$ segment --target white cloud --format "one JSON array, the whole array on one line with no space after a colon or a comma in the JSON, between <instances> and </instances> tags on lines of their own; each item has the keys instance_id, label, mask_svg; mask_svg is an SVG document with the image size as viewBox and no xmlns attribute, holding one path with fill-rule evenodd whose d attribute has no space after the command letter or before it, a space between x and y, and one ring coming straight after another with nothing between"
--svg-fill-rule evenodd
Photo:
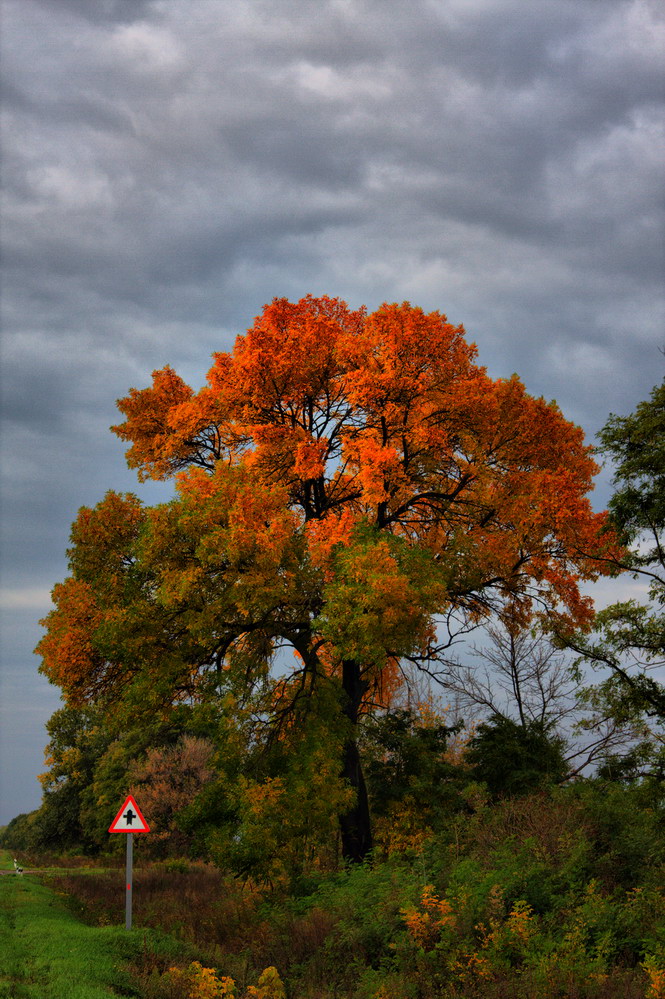
<instances>
[{"instance_id":1,"label":"white cloud","mask_svg":"<svg viewBox=\"0 0 665 999\"><path fill-rule=\"evenodd\" d=\"M144 22L122 25L116 28L109 41L111 53L123 60L127 71L148 74L171 72L183 67L185 59L183 49L170 30Z\"/></svg>"},{"instance_id":2,"label":"white cloud","mask_svg":"<svg viewBox=\"0 0 665 999\"><path fill-rule=\"evenodd\" d=\"M26 179L32 186L36 197L48 201L53 201L61 208L78 210L82 208L92 209L109 208L114 202L112 187L109 177L100 171L82 168L75 169L71 166L49 165L29 170L26 175Z\"/></svg>"},{"instance_id":3,"label":"white cloud","mask_svg":"<svg viewBox=\"0 0 665 999\"><path fill-rule=\"evenodd\" d=\"M391 97L392 88L385 74L377 74L376 67L346 67L338 69L328 65L315 65L307 61L300 61L286 71L286 78L292 76L300 88L326 100L337 101L352 101L356 103L366 98L375 99L387 99Z\"/></svg>"},{"instance_id":4,"label":"white cloud","mask_svg":"<svg viewBox=\"0 0 665 999\"><path fill-rule=\"evenodd\" d=\"M4 588L0 589L0 607L4 610L24 610L47 611L51 606L51 600L50 589L39 587L16 588Z\"/></svg>"}]
</instances>

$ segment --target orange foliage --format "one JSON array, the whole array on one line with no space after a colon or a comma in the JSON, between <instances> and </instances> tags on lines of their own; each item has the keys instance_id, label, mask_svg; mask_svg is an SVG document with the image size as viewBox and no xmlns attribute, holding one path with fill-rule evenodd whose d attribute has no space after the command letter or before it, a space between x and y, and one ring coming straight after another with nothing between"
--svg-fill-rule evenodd
<instances>
[{"instance_id":1,"label":"orange foliage","mask_svg":"<svg viewBox=\"0 0 665 999\"><path fill-rule=\"evenodd\" d=\"M218 423L224 417L222 401L211 391L204 389L195 396L192 389L168 366L161 370L153 372L153 386L143 390L132 389L129 396L118 403L120 410L128 416L127 423L112 427L120 438L134 442L126 454L129 467L138 468L139 479L159 479L193 463L209 467L221 455L222 442L218 435Z\"/></svg>"},{"instance_id":2,"label":"orange foliage","mask_svg":"<svg viewBox=\"0 0 665 999\"><path fill-rule=\"evenodd\" d=\"M648 986L646 994L646 999L665 999L665 962L654 955L650 954L646 956L642 966L647 975L648 981Z\"/></svg>"},{"instance_id":3,"label":"orange foliage","mask_svg":"<svg viewBox=\"0 0 665 999\"><path fill-rule=\"evenodd\" d=\"M402 801L390 805L386 815L375 819L375 841L387 855L421 851L426 843L432 838L433 832L421 807L413 800L412 796L407 795Z\"/></svg>"},{"instance_id":4,"label":"orange foliage","mask_svg":"<svg viewBox=\"0 0 665 999\"><path fill-rule=\"evenodd\" d=\"M155 374L153 388L133 392L118 405L128 418L115 431L132 444L127 458L145 476L163 477L186 465L212 466L219 457L227 461L249 460L259 489L273 482L288 488L288 503L306 522L316 521L307 534L313 558L319 563L338 542L344 543L354 522L363 519L434 550L454 552L457 564L450 590L480 589L490 583L523 593L523 614L529 615L533 603L524 595L528 583L545 598L560 603L577 623L588 621L590 606L577 592L578 579L599 573L599 564L592 559L612 540L598 541L605 517L593 514L586 496L597 469L580 429L565 420L555 405L529 396L517 378L493 380L475 362L476 348L465 340L463 327L452 327L440 313L427 314L409 305L385 305L372 315L350 310L340 300L308 297L295 304L279 298L267 306L244 337L238 337L233 354L217 354L205 389L196 395L168 368Z\"/></svg>"},{"instance_id":5,"label":"orange foliage","mask_svg":"<svg viewBox=\"0 0 665 999\"><path fill-rule=\"evenodd\" d=\"M88 693L103 665L92 640L96 627L101 623L102 617L90 585L71 578L53 588L53 597L56 607L45 621L49 628L35 650L42 656L42 669L51 682L67 690L70 702L75 705L82 703L84 691Z\"/></svg>"},{"instance_id":6,"label":"orange foliage","mask_svg":"<svg viewBox=\"0 0 665 999\"><path fill-rule=\"evenodd\" d=\"M432 885L426 885L421 892L420 909L410 908L401 911L410 936L416 944L426 950L433 948L440 938L442 930L455 928L456 920L451 904L444 898L440 898L436 893Z\"/></svg>"},{"instance_id":7,"label":"orange foliage","mask_svg":"<svg viewBox=\"0 0 665 999\"><path fill-rule=\"evenodd\" d=\"M582 627L591 620L591 601L579 593L579 582L604 572L599 558L616 548L604 516L594 514L587 498L597 467L579 429L564 419L555 404L530 397L517 377L494 380L476 362L476 347L438 311L427 314L407 303L384 305L370 315L333 298L308 296L297 303L275 298L230 352L216 354L204 388L195 393L169 366L154 373L152 387L131 391L118 405L126 420L112 429L131 445L126 456L141 478L177 476L178 505L143 514L127 505L129 529L120 527L122 501L98 515L88 510L79 517L73 562L76 580L57 594L58 608L48 619L49 634L40 646L48 676L74 691L86 672L97 668L89 635L100 615L92 594L82 582L89 570L82 552L94 527L94 558L117 558L103 537L103 516L111 516L113 538L124 540L147 519L150 528L140 553L159 580L155 598L168 608L208 607L182 620L182 630L212 645L215 623L235 615L236 638L252 627L288 639L308 631L308 649L333 672L349 657L362 664L365 698L388 703L399 683L398 657L409 654L425 656L435 643L434 617L455 605L476 621L507 604L521 622L543 611ZM115 577L120 588L126 574L121 558ZM374 531L373 539L358 542L359 529ZM425 561L409 560L408 551L421 553Z\"/></svg>"}]
</instances>

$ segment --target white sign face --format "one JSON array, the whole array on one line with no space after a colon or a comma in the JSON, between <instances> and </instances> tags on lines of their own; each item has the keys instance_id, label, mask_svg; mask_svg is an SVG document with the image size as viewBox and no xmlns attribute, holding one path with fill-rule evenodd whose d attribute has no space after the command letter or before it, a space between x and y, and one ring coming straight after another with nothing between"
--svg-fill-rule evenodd
<instances>
[{"instance_id":1,"label":"white sign face","mask_svg":"<svg viewBox=\"0 0 665 999\"><path fill-rule=\"evenodd\" d=\"M144 833L150 831L149 826L140 811L133 796L129 795L126 799L108 830L111 833Z\"/></svg>"}]
</instances>

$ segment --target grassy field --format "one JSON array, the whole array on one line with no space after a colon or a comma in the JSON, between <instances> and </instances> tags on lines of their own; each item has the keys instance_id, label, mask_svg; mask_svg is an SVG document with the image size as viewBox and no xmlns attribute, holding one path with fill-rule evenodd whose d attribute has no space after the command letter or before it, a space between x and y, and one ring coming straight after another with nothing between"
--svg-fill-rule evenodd
<instances>
[{"instance_id":1,"label":"grassy field","mask_svg":"<svg viewBox=\"0 0 665 999\"><path fill-rule=\"evenodd\" d=\"M145 961L146 952L164 951L164 964L168 963L168 955L175 961L180 948L137 928L127 933L123 926L88 926L73 915L64 895L58 892L56 882L50 887L40 883L34 874L15 875L10 855L0 851L0 870L13 872L0 877L0 999L107 999L114 996L141 996L144 990L136 972Z\"/></svg>"}]
</instances>

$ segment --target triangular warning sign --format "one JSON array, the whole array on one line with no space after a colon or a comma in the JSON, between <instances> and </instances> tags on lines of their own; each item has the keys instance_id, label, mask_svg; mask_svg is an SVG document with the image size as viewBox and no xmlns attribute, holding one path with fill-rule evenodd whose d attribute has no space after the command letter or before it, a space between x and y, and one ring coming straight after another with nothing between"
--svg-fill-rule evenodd
<instances>
[{"instance_id":1,"label":"triangular warning sign","mask_svg":"<svg viewBox=\"0 0 665 999\"><path fill-rule=\"evenodd\" d=\"M125 801L118 812L113 822L109 828L109 833L143 833L151 831L149 827L132 795L128 795Z\"/></svg>"}]
</instances>

